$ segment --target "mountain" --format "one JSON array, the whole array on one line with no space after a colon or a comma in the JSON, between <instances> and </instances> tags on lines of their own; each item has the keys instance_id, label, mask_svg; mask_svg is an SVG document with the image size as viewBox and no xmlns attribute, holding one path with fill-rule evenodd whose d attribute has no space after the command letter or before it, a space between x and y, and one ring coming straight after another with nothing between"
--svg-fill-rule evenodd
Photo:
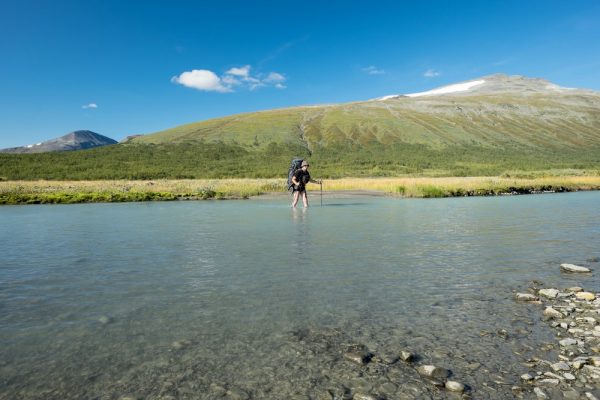
<instances>
[{"instance_id":1,"label":"mountain","mask_svg":"<svg viewBox=\"0 0 600 400\"><path fill-rule=\"evenodd\" d=\"M461 146L476 146L485 148L506 149L515 148L535 150L577 149L600 145L600 93L589 90L564 88L542 79L497 74L438 88L427 92L385 96L377 99L342 104L296 107L236 115L189 124L132 139L131 143L174 143L198 141L240 145L249 150L263 148L271 144L300 145L310 153L328 149L366 148L376 145L422 145L432 149Z\"/></svg>"},{"instance_id":2,"label":"mountain","mask_svg":"<svg viewBox=\"0 0 600 400\"><path fill-rule=\"evenodd\" d=\"M0 152L9 153L35 153L52 152L67 151L87 149L114 144L119 143L112 139L94 132L86 130L78 130L57 138L39 143L20 147L1 149Z\"/></svg>"},{"instance_id":3,"label":"mountain","mask_svg":"<svg viewBox=\"0 0 600 400\"><path fill-rule=\"evenodd\" d=\"M589 90L564 88L542 79L502 75L491 75L418 93L394 94L375 99L342 104L295 107L235 115L185 125L148 135L130 137L118 145L101 147L84 152L61 152L32 155L0 154L0 180L35 179L112 179L267 178L285 176L292 157L309 158L316 177L323 178L341 177L418 175L433 176L535 176L546 174L600 173L600 93Z\"/></svg>"}]
</instances>

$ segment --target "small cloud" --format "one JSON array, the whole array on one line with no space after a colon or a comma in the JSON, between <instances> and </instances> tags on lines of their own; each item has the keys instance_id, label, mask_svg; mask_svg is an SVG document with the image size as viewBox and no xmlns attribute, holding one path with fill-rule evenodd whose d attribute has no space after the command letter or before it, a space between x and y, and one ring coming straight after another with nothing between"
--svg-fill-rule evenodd
<instances>
[{"instance_id":1,"label":"small cloud","mask_svg":"<svg viewBox=\"0 0 600 400\"><path fill-rule=\"evenodd\" d=\"M171 82L180 84L184 86L204 91L214 91L223 93L232 91L230 87L224 86L222 80L213 72L209 70L195 70L182 72L179 76L175 76L171 78Z\"/></svg>"},{"instance_id":2,"label":"small cloud","mask_svg":"<svg viewBox=\"0 0 600 400\"><path fill-rule=\"evenodd\" d=\"M83 105L82 108L85 109L97 109L98 107L99 106L95 103L88 103L90 104Z\"/></svg>"},{"instance_id":3,"label":"small cloud","mask_svg":"<svg viewBox=\"0 0 600 400\"><path fill-rule=\"evenodd\" d=\"M237 76L244 78L247 78L249 75L251 67L250 65L246 65L244 66L239 68L235 67L230 69L225 74Z\"/></svg>"},{"instance_id":4,"label":"small cloud","mask_svg":"<svg viewBox=\"0 0 600 400\"><path fill-rule=\"evenodd\" d=\"M269 83L274 82L283 82L287 79L281 74L276 72L270 72L264 80L264 81Z\"/></svg>"},{"instance_id":5,"label":"small cloud","mask_svg":"<svg viewBox=\"0 0 600 400\"><path fill-rule=\"evenodd\" d=\"M255 75L251 75L251 65L246 65L242 67L235 67L228 70L220 77L215 73L209 70L197 70L187 71L171 78L171 82L176 83L199 90L206 91L214 91L224 93L234 91L234 87L245 88L251 91L261 87L269 86L273 86L279 89L287 88L283 83L287 79L283 74L276 72L270 72L266 75L261 73Z\"/></svg>"},{"instance_id":6,"label":"small cloud","mask_svg":"<svg viewBox=\"0 0 600 400\"><path fill-rule=\"evenodd\" d=\"M423 75L424 77L431 78L440 76L441 74L440 72L433 69L428 69Z\"/></svg>"},{"instance_id":7,"label":"small cloud","mask_svg":"<svg viewBox=\"0 0 600 400\"><path fill-rule=\"evenodd\" d=\"M370 75L378 75L385 74L385 71L382 69L380 69L372 65L367 67L360 69L364 72Z\"/></svg>"}]
</instances>

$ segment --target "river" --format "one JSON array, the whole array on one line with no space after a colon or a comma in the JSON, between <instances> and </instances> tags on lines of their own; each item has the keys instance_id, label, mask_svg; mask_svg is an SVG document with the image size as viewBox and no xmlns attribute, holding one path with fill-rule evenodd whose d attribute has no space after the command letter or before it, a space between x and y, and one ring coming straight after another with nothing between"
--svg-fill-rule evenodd
<instances>
[{"instance_id":1,"label":"river","mask_svg":"<svg viewBox=\"0 0 600 400\"><path fill-rule=\"evenodd\" d=\"M249 200L107 204L0 206L0 399L168 399L259 398L282 399L333 399L366 393L383 398L447 398L448 393L421 381L414 371L415 364L436 364L452 370L452 378L467 384L474 398L511 398L510 389L527 370L522 363L555 339L551 330L540 319L540 309L513 301L513 291L524 290L532 279L560 288L577 285L600 292L598 275L565 275L558 270L561 262L600 267L600 192L577 193L446 199L406 199L358 196L328 197L308 209L290 209L288 198L261 198ZM375 357L367 366L356 365L344 358L345 352L367 348ZM391 366L381 361L405 349L417 356L412 364L401 361Z\"/></svg>"}]
</instances>

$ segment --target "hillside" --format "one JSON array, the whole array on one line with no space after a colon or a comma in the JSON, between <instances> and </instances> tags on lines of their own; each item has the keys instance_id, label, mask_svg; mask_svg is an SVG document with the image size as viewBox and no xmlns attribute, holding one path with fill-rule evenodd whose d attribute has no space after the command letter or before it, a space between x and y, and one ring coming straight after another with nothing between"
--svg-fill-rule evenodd
<instances>
[{"instance_id":1,"label":"hillside","mask_svg":"<svg viewBox=\"0 0 600 400\"><path fill-rule=\"evenodd\" d=\"M0 179L128 179L245 177L250 178L284 177L291 157L309 157L318 177L420 175L437 176L463 176L511 174L515 172L571 169L600 171L600 93L587 90L563 88L544 80L502 75L493 75L419 93L385 96L377 99L344 104L297 107L242 114L184 125L150 135L133 137L121 144L74 152L31 154L0 154Z\"/></svg>"},{"instance_id":2,"label":"hillside","mask_svg":"<svg viewBox=\"0 0 600 400\"><path fill-rule=\"evenodd\" d=\"M563 88L541 79L533 79L516 76L494 75L473 80L477 84L469 86L469 82L448 86L449 92L440 89L416 94L386 96L380 99L345 104L290 108L237 115L190 124L133 139L137 143L169 143L199 140L237 144L250 149L266 146L270 143L301 145L310 153L319 149L336 149L350 147L366 148L379 144L386 146L408 144L426 146L433 149L441 149L451 146L476 146L499 149L516 148L538 150L576 149L600 145L600 94L592 91Z\"/></svg>"},{"instance_id":3,"label":"hillside","mask_svg":"<svg viewBox=\"0 0 600 400\"><path fill-rule=\"evenodd\" d=\"M79 130L67 134L60 137L39 143L14 148L0 149L0 152L9 153L36 153L79 150L93 148L117 143L118 142L107 137L91 131L85 130Z\"/></svg>"}]
</instances>

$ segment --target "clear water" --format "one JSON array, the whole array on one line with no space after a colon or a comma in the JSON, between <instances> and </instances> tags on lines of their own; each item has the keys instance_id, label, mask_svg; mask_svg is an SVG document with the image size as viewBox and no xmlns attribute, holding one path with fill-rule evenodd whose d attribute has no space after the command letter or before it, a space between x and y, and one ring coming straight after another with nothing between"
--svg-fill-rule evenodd
<instances>
[{"instance_id":1,"label":"clear water","mask_svg":"<svg viewBox=\"0 0 600 400\"><path fill-rule=\"evenodd\" d=\"M543 353L540 344L556 342L551 331L540 319L540 308L513 302L513 290L524 290L530 280L541 280L546 286L565 287L576 285L600 291L598 276L561 275L559 265L562 261L594 267L600 254L600 192L510 197L419 200L368 197L326 198L323 207L290 210L287 198L222 201L0 207L0 399L22 399L217 398L330 399L365 392L387 398L445 398L448 394L419 379L412 366L402 362L389 366L375 360L365 367L352 364L342 356L351 349L366 348L380 358L408 349L418 355L417 363L435 364L451 369L454 379L469 385L474 398L507 398L519 375L529 370L522 364L531 355L555 357L551 349Z\"/></svg>"}]
</instances>

